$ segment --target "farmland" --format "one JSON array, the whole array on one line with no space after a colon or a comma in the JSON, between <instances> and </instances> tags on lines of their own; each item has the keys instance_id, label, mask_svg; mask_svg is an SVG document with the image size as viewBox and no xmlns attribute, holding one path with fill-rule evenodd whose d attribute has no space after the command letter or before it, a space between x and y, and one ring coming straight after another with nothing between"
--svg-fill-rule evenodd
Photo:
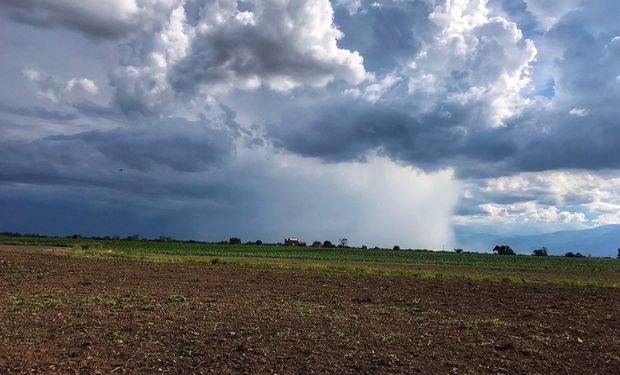
<instances>
[{"instance_id":1,"label":"farmland","mask_svg":"<svg viewBox=\"0 0 620 375\"><path fill-rule=\"evenodd\" d=\"M367 273L404 276L456 278L478 281L501 281L583 286L620 287L620 262L615 259L517 256L504 256L482 253L461 253L420 250L364 249L346 248L304 248L270 245L202 243L116 240L95 240L82 238L0 237L0 243L26 245L67 246L73 255L114 257L161 262L188 263L216 263L247 268L270 268Z\"/></svg>"},{"instance_id":2,"label":"farmland","mask_svg":"<svg viewBox=\"0 0 620 375\"><path fill-rule=\"evenodd\" d=\"M499 267L376 262L371 261L242 257L232 248L209 245L210 251L223 250L217 256L168 254L140 249L103 247L75 243L68 247L0 245L0 373L90 374L97 373L282 373L365 373L552 374L582 373L615 374L620 364L620 327L617 323L620 289L612 287L586 287L501 281L486 282L462 277L422 277L418 274L367 273L354 269L364 263L368 269L428 270L457 273L473 267L477 272L515 272L505 264ZM553 272L582 274L618 273L613 267L599 271L568 263L553 269L530 267L529 272L541 274L544 280L552 280ZM356 265L332 270L302 265ZM129 254L154 257L144 261ZM289 262L293 267L274 267Z\"/></svg>"},{"instance_id":3,"label":"farmland","mask_svg":"<svg viewBox=\"0 0 620 375\"><path fill-rule=\"evenodd\" d=\"M620 271L620 263L613 259L591 258L570 258L553 256L545 257L519 256L498 256L486 253L470 253L466 252L458 254L450 251L413 250L409 249L400 250L382 249L291 247L276 245L233 244L176 242L80 239L41 237L0 237L0 243L5 244L28 245L75 246L96 249L108 249L124 255L139 254L158 254L188 256L206 256L295 259L392 263L446 265L479 266L510 268L549 268Z\"/></svg>"}]
</instances>

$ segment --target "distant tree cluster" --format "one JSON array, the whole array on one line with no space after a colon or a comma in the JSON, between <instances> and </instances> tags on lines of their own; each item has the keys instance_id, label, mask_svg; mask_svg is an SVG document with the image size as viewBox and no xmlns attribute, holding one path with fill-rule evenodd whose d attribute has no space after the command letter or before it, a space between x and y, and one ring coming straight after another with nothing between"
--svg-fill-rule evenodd
<instances>
[{"instance_id":1,"label":"distant tree cluster","mask_svg":"<svg viewBox=\"0 0 620 375\"><path fill-rule=\"evenodd\" d=\"M533 255L536 256L548 256L548 250L545 246L542 247L538 249L533 250Z\"/></svg>"},{"instance_id":2,"label":"distant tree cluster","mask_svg":"<svg viewBox=\"0 0 620 375\"><path fill-rule=\"evenodd\" d=\"M509 246L507 245L496 245L493 250L493 253L495 253L499 255L516 255L515 251Z\"/></svg>"},{"instance_id":3,"label":"distant tree cluster","mask_svg":"<svg viewBox=\"0 0 620 375\"><path fill-rule=\"evenodd\" d=\"M565 255L565 257L575 257L580 258L585 256L579 252L574 253L569 251Z\"/></svg>"}]
</instances>

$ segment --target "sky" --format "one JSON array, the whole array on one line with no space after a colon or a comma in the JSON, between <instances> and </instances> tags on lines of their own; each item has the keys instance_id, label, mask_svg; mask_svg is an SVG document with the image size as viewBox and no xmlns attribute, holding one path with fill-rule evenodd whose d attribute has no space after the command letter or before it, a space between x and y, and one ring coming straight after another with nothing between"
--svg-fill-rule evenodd
<instances>
[{"instance_id":1,"label":"sky","mask_svg":"<svg viewBox=\"0 0 620 375\"><path fill-rule=\"evenodd\" d=\"M172 236L176 238L221 241L237 235L244 240L280 241L292 235L309 241L348 238L351 245L386 246L439 249L458 245L455 233L531 234L620 223L620 5L617 0L334 0L2 0L0 12L0 230L52 234Z\"/></svg>"}]
</instances>

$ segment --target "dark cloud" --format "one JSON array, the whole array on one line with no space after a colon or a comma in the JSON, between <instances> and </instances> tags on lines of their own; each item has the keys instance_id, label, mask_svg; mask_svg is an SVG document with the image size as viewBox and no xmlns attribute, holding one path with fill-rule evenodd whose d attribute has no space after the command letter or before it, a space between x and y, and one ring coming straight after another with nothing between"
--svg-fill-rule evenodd
<instances>
[{"instance_id":1,"label":"dark cloud","mask_svg":"<svg viewBox=\"0 0 620 375\"><path fill-rule=\"evenodd\" d=\"M77 30L91 37L101 39L117 39L136 27L130 19L124 19L117 13L121 8L122 2L118 1L109 6L102 2L98 3L91 0L91 6L81 5L79 1L27 0L4 0L0 3L0 7L11 19L39 27L64 27Z\"/></svg>"},{"instance_id":2,"label":"dark cloud","mask_svg":"<svg viewBox=\"0 0 620 375\"><path fill-rule=\"evenodd\" d=\"M0 149L0 184L23 183L37 185L56 185L104 188L149 196L176 196L195 197L220 196L227 193L216 184L208 183L198 187L189 177L183 182L166 179L169 174L207 171L219 168L234 155L235 149L233 133L225 128L210 128L207 124L179 119L167 119L143 125L137 125L104 131L93 131L67 135L51 136L35 140L9 140L2 142Z\"/></svg>"},{"instance_id":3,"label":"dark cloud","mask_svg":"<svg viewBox=\"0 0 620 375\"><path fill-rule=\"evenodd\" d=\"M555 125L549 133L534 134L520 146L520 152L512 162L516 171L540 171L569 168L574 169L600 170L605 169L620 169L620 155L616 152L618 143L614 140L620 139L620 129L616 120L594 116L587 118L571 119L566 117L564 122Z\"/></svg>"},{"instance_id":4,"label":"dark cloud","mask_svg":"<svg viewBox=\"0 0 620 375\"><path fill-rule=\"evenodd\" d=\"M27 117L31 117L43 119L62 121L74 120L80 117L79 114L74 111L68 110L59 110L46 108L37 106L26 107L7 105L9 104L0 103L0 111L5 113Z\"/></svg>"},{"instance_id":5,"label":"dark cloud","mask_svg":"<svg viewBox=\"0 0 620 375\"><path fill-rule=\"evenodd\" d=\"M96 131L78 135L79 139L94 147L109 159L117 161L119 165L144 171L152 170L157 167L164 166L180 172L192 172L203 171L212 166L217 166L232 156L234 149L233 139L227 131L215 129L207 129L199 125L177 120L162 120L162 124L155 127L151 124L147 127L130 128L112 132Z\"/></svg>"},{"instance_id":6,"label":"dark cloud","mask_svg":"<svg viewBox=\"0 0 620 375\"><path fill-rule=\"evenodd\" d=\"M28 232L53 235L70 235L77 233L84 235L117 235L126 236L138 233L144 236L156 237L170 233L177 235L188 235L179 224L180 215L166 210L154 210L143 207L139 210L135 210L135 204L109 199L102 199L101 191L89 191L72 187L60 189L48 188L43 194L30 191L11 192L10 196L3 191L0 195L0 204L3 208L3 212L0 216L0 226L7 231L23 231L26 227Z\"/></svg>"},{"instance_id":7,"label":"dark cloud","mask_svg":"<svg viewBox=\"0 0 620 375\"><path fill-rule=\"evenodd\" d=\"M279 123L271 126L269 135L274 138L276 144L292 152L329 161L363 160L371 151L376 151L397 160L431 170L448 166L456 167L458 171L466 171L471 174L494 173L488 170L498 163L504 163L517 152L517 147L512 137L510 128L485 128L463 127L473 120L467 117L473 115L456 107L451 109L450 116L434 113L419 117L414 113L408 113L403 103L392 106L381 103L369 103L363 100L353 99L335 103L319 105L320 109L316 108L302 109L296 108Z\"/></svg>"},{"instance_id":8,"label":"dark cloud","mask_svg":"<svg viewBox=\"0 0 620 375\"><path fill-rule=\"evenodd\" d=\"M282 122L271 127L269 135L275 139L277 144L292 152L329 161L361 160L371 151L378 151L395 159L430 170L446 167L453 167L461 177L498 176L527 171L541 171L567 168L596 170L620 168L620 153L616 152L620 131L616 117L596 116L579 117L568 114L559 114L549 117L536 111L526 120L510 122L506 127L476 129L471 123L467 112L459 113L453 110L450 119L435 114L419 117L407 113L401 108L355 100L303 110L297 110L285 117Z\"/></svg>"},{"instance_id":9,"label":"dark cloud","mask_svg":"<svg viewBox=\"0 0 620 375\"><path fill-rule=\"evenodd\" d=\"M116 121L123 121L125 118L119 109L115 107L107 105L102 105L91 101L85 100L79 100L71 103L71 107L80 113L83 117L90 118L95 118L106 119Z\"/></svg>"}]
</instances>

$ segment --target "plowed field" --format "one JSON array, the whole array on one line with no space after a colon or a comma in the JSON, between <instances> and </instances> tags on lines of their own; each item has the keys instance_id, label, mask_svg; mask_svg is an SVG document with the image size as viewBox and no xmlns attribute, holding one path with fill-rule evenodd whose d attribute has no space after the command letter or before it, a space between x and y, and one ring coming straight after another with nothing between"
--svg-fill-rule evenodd
<instances>
[{"instance_id":1,"label":"plowed field","mask_svg":"<svg viewBox=\"0 0 620 375\"><path fill-rule=\"evenodd\" d=\"M249 269L226 265L188 265L70 256L64 251L41 247L0 246L0 373L82 374L163 373L179 374L266 373L291 374L305 373L538 374L617 374L620 367L620 289L611 288L585 288L493 282L483 282L299 270Z\"/></svg>"}]
</instances>

